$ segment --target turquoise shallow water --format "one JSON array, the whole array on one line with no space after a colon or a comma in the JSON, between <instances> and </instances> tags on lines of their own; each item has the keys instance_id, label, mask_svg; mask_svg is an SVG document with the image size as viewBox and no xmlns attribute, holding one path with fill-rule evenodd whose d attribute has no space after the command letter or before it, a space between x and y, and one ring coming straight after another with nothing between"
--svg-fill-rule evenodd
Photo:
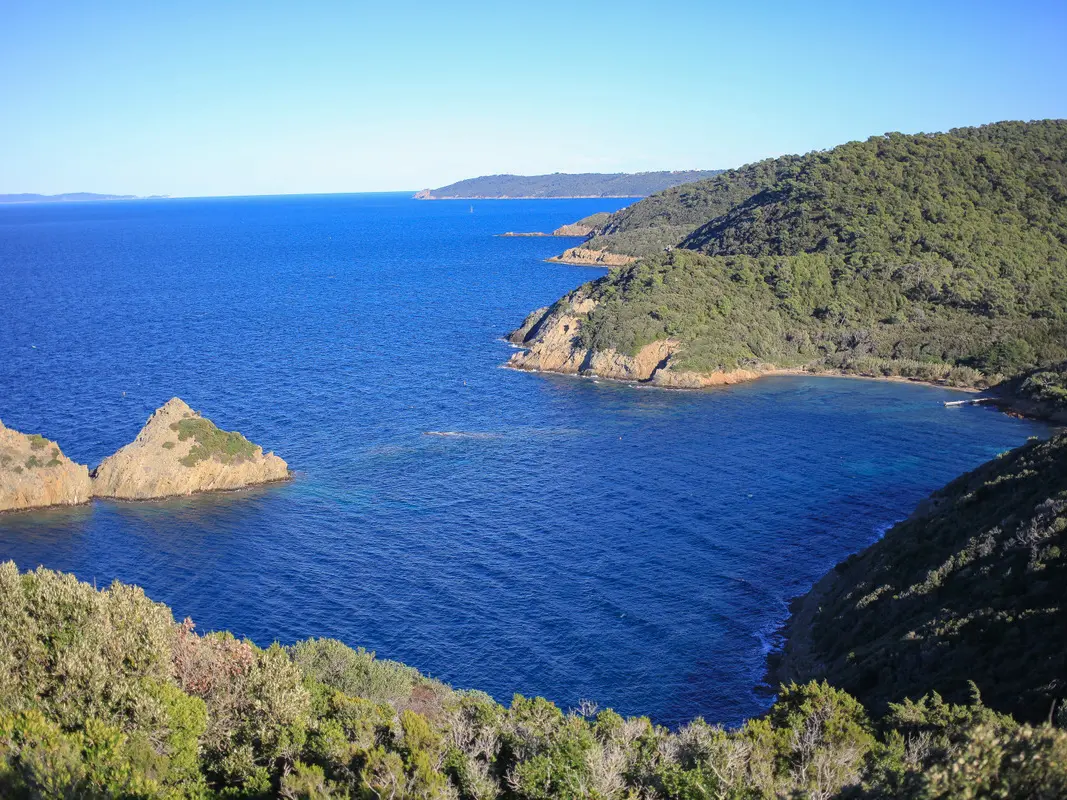
<instances>
[{"instance_id":1,"label":"turquoise shallow water","mask_svg":"<svg viewBox=\"0 0 1067 800\"><path fill-rule=\"evenodd\" d=\"M760 683L765 653L788 602L837 561L869 543L932 489L1045 428L980 408L943 408L956 393L928 387L833 378L782 377L690 394L500 369L511 350L499 337L521 319L599 272L542 262L568 241L491 236L506 230L546 230L625 200L417 202L395 194L0 207L0 416L7 425L57 439L70 457L92 465L133 437L152 410L174 394L287 459L298 474L290 484L227 495L139 505L98 502L87 508L0 516L0 558L74 572L85 580L135 582L203 630L226 628L261 643L330 635L507 702L513 692L544 695L568 708L584 698L672 725L694 717L733 724L769 703Z\"/></svg>"}]
</instances>

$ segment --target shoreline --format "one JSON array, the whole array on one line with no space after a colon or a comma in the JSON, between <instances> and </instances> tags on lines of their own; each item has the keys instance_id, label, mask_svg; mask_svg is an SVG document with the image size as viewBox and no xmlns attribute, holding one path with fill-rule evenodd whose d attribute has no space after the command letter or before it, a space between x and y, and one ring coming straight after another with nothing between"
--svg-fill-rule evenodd
<instances>
[{"instance_id":1,"label":"shoreline","mask_svg":"<svg viewBox=\"0 0 1067 800\"><path fill-rule=\"evenodd\" d=\"M603 380L643 387L672 391L698 391L704 389L755 382L765 377L796 376L855 379L882 382L909 383L971 394L979 394L990 390L971 387L955 386L937 382L903 376L887 376L867 375L828 369L816 371L799 368L774 368L757 372L740 369L729 372L705 373L695 373L704 376L722 375L722 380L712 380L707 384L699 386L673 385L658 384L651 381L632 380L607 376L588 371L584 373L516 366L508 361L500 367L520 372L557 375L574 378ZM501 338L514 349L520 351L530 349ZM997 399L989 395L989 405L995 405ZM1041 419L1043 418L1026 414L1027 418Z\"/></svg>"},{"instance_id":2,"label":"shoreline","mask_svg":"<svg viewBox=\"0 0 1067 800\"><path fill-rule=\"evenodd\" d=\"M1055 429L1067 429L1067 412L1047 407L1026 399L1001 396L993 393L993 387L983 389L972 387L955 386L937 382L903 376L887 376L867 375L828 369L815 371L799 368L776 368L755 372L741 369L730 372L712 373L696 373L704 376L721 375L722 379L710 381L703 385L669 385L646 380L635 380L606 376L590 371L581 373L517 366L508 361L500 367L520 372L557 375L572 378L601 380L645 388L672 391L697 391L754 382L766 377L780 377L784 376L830 378L912 384L981 396L973 399L986 401L973 405L982 405L1011 416L1045 423ZM500 339L519 352L530 349L504 339Z\"/></svg>"},{"instance_id":3,"label":"shoreline","mask_svg":"<svg viewBox=\"0 0 1067 800\"><path fill-rule=\"evenodd\" d=\"M431 196L412 196L417 200L458 200L462 201L479 200L560 200L583 199L633 199L637 200L644 199L648 195L576 195L554 196L535 195L531 196L509 196L505 195L487 196L474 195L468 196L458 196L450 195L441 197Z\"/></svg>"}]
</instances>

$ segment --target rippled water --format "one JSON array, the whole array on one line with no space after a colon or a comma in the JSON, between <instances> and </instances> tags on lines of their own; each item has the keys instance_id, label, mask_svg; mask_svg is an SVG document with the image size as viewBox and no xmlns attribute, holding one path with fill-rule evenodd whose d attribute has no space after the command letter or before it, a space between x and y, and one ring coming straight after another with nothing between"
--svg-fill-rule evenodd
<instances>
[{"instance_id":1,"label":"rippled water","mask_svg":"<svg viewBox=\"0 0 1067 800\"><path fill-rule=\"evenodd\" d=\"M769 635L784 617L786 601L953 476L1045 429L980 408L943 408L953 393L928 387L831 378L774 378L743 386L687 393L498 369L511 350L498 338L532 310L600 273L541 261L567 241L492 237L505 230L544 230L626 201L474 201L417 202L395 194L0 207L0 418L9 426L57 439L70 457L92 465L133 438L152 410L173 395L286 458L298 477L289 484L241 493L150 504L97 503L81 509L0 516L0 558L74 572L85 580L135 582L203 630L225 628L263 643L329 635L406 662L458 686L484 689L506 702L514 692L543 695L568 708L585 698L671 724L698 716L730 724L763 709L769 701L758 689Z\"/></svg>"}]
</instances>

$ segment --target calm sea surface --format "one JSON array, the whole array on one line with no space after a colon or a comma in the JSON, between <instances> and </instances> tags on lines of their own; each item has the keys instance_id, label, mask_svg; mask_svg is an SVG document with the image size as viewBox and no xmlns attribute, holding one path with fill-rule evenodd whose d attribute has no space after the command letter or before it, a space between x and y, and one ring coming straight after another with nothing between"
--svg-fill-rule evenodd
<instances>
[{"instance_id":1,"label":"calm sea surface","mask_svg":"<svg viewBox=\"0 0 1067 800\"><path fill-rule=\"evenodd\" d=\"M262 644L328 635L410 664L458 687L480 688L507 702L513 693L540 694L568 708L584 698L672 725L696 716L732 724L767 707L759 686L766 650L790 599L836 562L867 544L945 481L1046 429L980 408L943 408L952 392L918 386L829 378L775 378L733 388L685 393L499 369L511 350L499 337L530 312L601 272L542 262L571 241L493 237L507 230L542 230L627 203L618 200L418 202L396 194L0 206L0 419L12 427L56 439L70 457L91 466L133 438L152 410L173 395L286 458L298 475L293 483L241 493L150 504L97 503L81 509L0 516L0 558L74 572L84 580L135 582L203 630L228 629Z\"/></svg>"}]
</instances>

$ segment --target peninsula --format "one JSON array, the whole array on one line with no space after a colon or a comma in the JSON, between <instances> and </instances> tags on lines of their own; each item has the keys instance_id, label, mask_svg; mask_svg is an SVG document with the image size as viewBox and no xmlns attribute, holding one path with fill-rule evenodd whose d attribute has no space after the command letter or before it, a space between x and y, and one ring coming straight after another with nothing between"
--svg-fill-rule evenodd
<instances>
[{"instance_id":1,"label":"peninsula","mask_svg":"<svg viewBox=\"0 0 1067 800\"><path fill-rule=\"evenodd\" d=\"M718 174L720 170L690 170L635 173L581 173L577 174L559 173L545 175L525 176L507 174L484 176L467 179L435 189L425 189L413 195L417 199L496 199L631 198L644 197L671 187L707 178Z\"/></svg>"},{"instance_id":2,"label":"peninsula","mask_svg":"<svg viewBox=\"0 0 1067 800\"><path fill-rule=\"evenodd\" d=\"M583 263L613 267L610 273L531 315L509 338L524 349L509 361L512 367L618 377L677 387L693 387L750 379L769 372L799 370L913 379L982 389L1031 372L1045 376L1029 383L1030 394L1056 406L1064 394L1056 366L1067 360L1067 188L1067 120L999 123L940 134L889 134L819 152L767 160L661 192L609 216L579 249Z\"/></svg>"},{"instance_id":3,"label":"peninsula","mask_svg":"<svg viewBox=\"0 0 1067 800\"><path fill-rule=\"evenodd\" d=\"M52 195L47 195L30 193L12 194L0 194L0 204L37 203L78 202L88 202L118 200L143 199L137 196L129 195L100 194L84 192L76 192Z\"/></svg>"}]
</instances>

